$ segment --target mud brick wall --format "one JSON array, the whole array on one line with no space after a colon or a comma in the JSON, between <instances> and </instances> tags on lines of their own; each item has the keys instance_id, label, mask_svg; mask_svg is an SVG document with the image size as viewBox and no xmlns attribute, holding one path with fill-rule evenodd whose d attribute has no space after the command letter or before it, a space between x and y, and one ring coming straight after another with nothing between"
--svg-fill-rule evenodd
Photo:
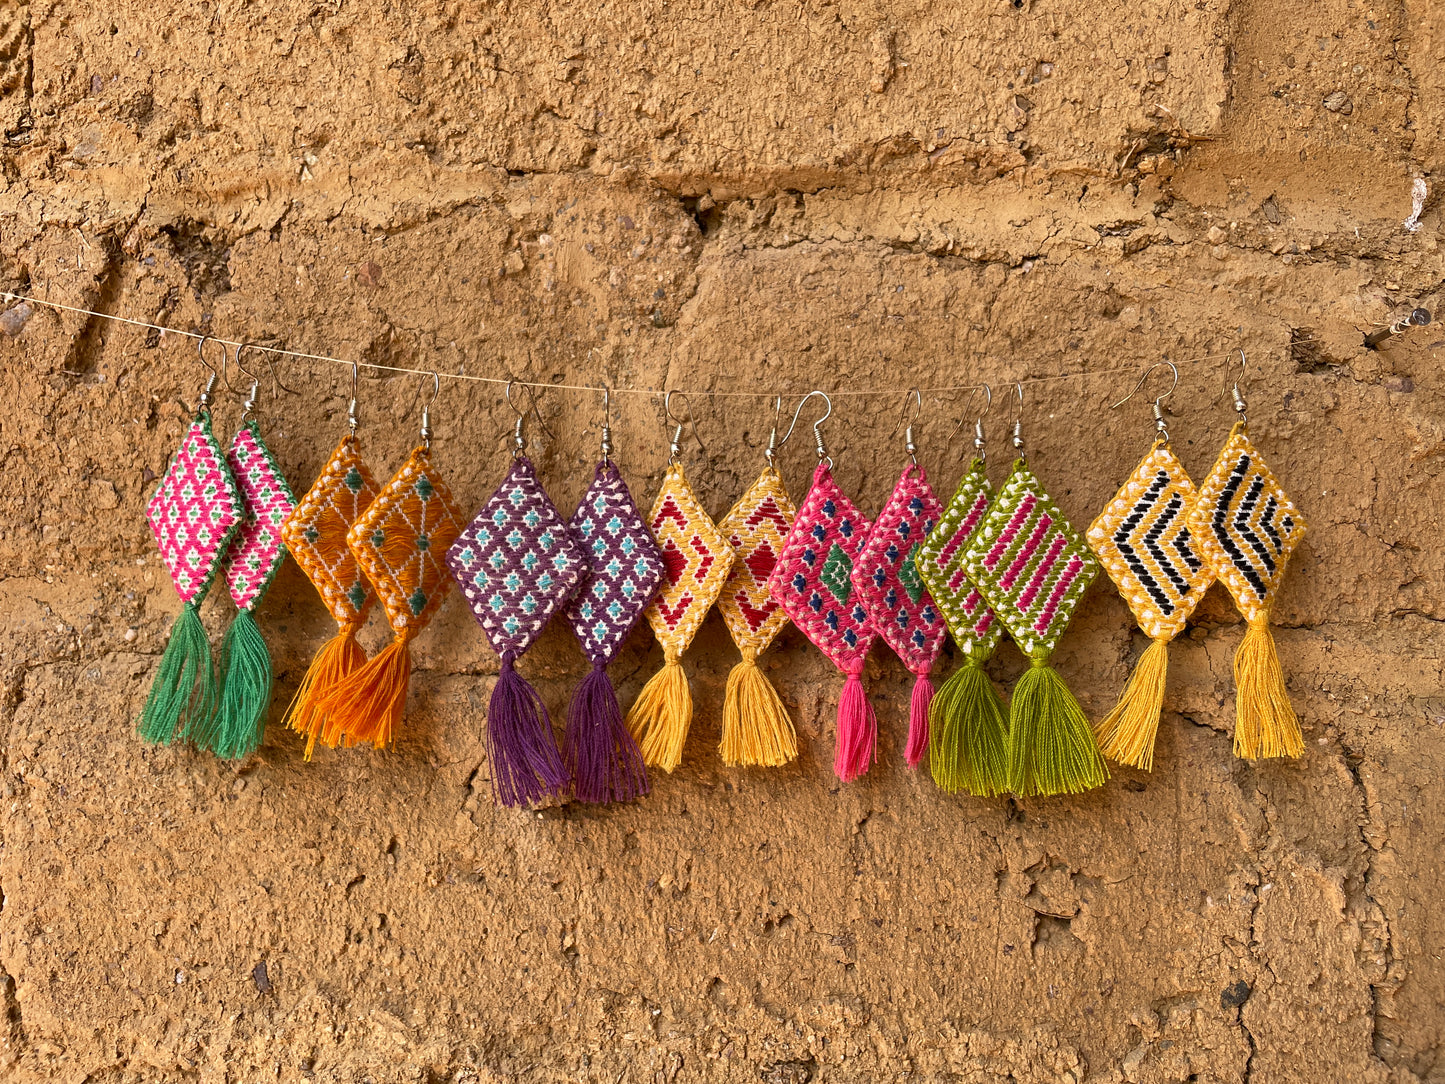
<instances>
[{"instance_id":1,"label":"mud brick wall","mask_svg":"<svg viewBox=\"0 0 1445 1084\"><path fill-rule=\"evenodd\" d=\"M141 515L202 380L192 342L49 309L7 310L0 339L0 1002L0 1077L7 1081L617 1081L1300 1082L1445 1081L1440 777L1445 773L1445 569L1439 537L1445 438L1440 335L1433 326L1369 352L1361 333L1417 305L1436 308L1445 10L1431 0L1039 0L565 3L356 0L3 0L0 20L0 288L143 320L372 362L550 381L712 390L886 389L840 400L830 431L841 483L875 512L898 473L903 388L1114 370L1246 349L1252 432L1312 523L1276 610L1278 642L1308 744L1302 762L1247 764L1231 757L1232 653L1243 627L1218 587L1175 647L1156 766L1077 799L1004 802L947 797L901 761L911 675L880 649L867 668L882 726L880 763L860 784L840 787L829 770L838 679L794 630L767 659L799 726L802 757L782 771L726 771L715 754L723 683L736 654L715 615L687 657L699 709L683 766L634 807L509 811L492 806L482 718L498 665L455 595L420 640L407 721L393 752L322 751L311 764L275 720L331 624L310 585L288 564L259 613L279 666L273 724L261 753L237 765L138 742L132 726L178 606ZM1100 509L1149 441L1147 402L1108 411L1133 380L1117 373L1030 385L1025 417L1033 464L1078 526ZM436 456L464 506L475 507L505 470L512 416L493 386L450 383L435 406ZM273 447L299 489L315 477L345 420L348 370L288 364L283 378L304 393L261 404ZM764 401L693 395L706 452L688 448L689 473L711 511L721 514L757 472L770 418ZM1090 713L1107 711L1144 643L1115 592L1095 585L1055 660ZM596 397L547 394L534 459L556 502L569 510L590 477L601 421ZM1217 361L1186 365L1170 408L1176 451L1201 478L1233 420ZM367 374L360 390L369 459L383 475L402 459L421 419L422 381ZM647 500L667 460L660 403L617 397L616 458ZM962 468L961 397L925 401L920 459L946 492ZM522 663L556 712L586 667L574 641L556 628ZM641 629L613 669L625 701L658 666L661 654ZM806 488L812 449L796 438L780 461L795 496ZM1420 231L1403 230L1416 177L1432 186ZM991 666L1006 687L1025 664L1007 647ZM202 615L217 636L231 608L216 598Z\"/></svg>"}]
</instances>

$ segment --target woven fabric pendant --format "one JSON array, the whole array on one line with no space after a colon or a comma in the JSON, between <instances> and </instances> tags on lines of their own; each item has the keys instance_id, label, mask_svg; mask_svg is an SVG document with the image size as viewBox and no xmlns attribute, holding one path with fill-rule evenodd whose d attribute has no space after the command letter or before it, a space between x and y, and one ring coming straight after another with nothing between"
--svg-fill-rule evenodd
<instances>
[{"instance_id":1,"label":"woven fabric pendant","mask_svg":"<svg viewBox=\"0 0 1445 1084\"><path fill-rule=\"evenodd\" d=\"M733 563L717 604L742 658L729 674L725 694L720 754L725 766L782 766L798 756L794 724L777 692L756 662L789 620L786 611L769 595L767 583L797 513L778 471L770 463L718 524L733 554Z\"/></svg>"},{"instance_id":2,"label":"woven fabric pendant","mask_svg":"<svg viewBox=\"0 0 1445 1084\"><path fill-rule=\"evenodd\" d=\"M245 514L222 563L226 584L237 611L223 641L220 695L217 710L211 718L188 729L187 738L225 759L239 759L252 753L262 742L274 677L273 658L252 616L287 555L281 528L296 504L287 479L264 442L255 421L248 418L235 435L226 457L242 499Z\"/></svg>"},{"instance_id":3,"label":"woven fabric pendant","mask_svg":"<svg viewBox=\"0 0 1445 1084\"><path fill-rule=\"evenodd\" d=\"M868 535L869 523L835 481L827 458L817 466L811 485L769 579L769 591L805 635L846 677L839 701L834 768L838 778L848 783L866 772L875 759L877 721L860 680L867 653L877 633L852 584L851 573Z\"/></svg>"},{"instance_id":4,"label":"woven fabric pendant","mask_svg":"<svg viewBox=\"0 0 1445 1084\"><path fill-rule=\"evenodd\" d=\"M664 560L618 469L605 455L567 525L586 557L586 569L582 583L566 607L566 617L593 668L571 697L562 756L577 800L594 803L631 800L648 793L649 784L641 749L627 728L607 668L663 583Z\"/></svg>"},{"instance_id":5,"label":"woven fabric pendant","mask_svg":"<svg viewBox=\"0 0 1445 1084\"><path fill-rule=\"evenodd\" d=\"M354 433L347 433L333 451L324 469L282 527L282 537L293 559L316 588L338 627L338 634L321 647L314 656L287 712L286 726L306 736L305 759L310 760L317 739L327 731L328 716L319 705L329 690L367 662L365 653L355 639L376 597L347 543L347 532L376 497L377 483L362 458L359 440ZM334 746L341 736L333 733L327 740Z\"/></svg>"},{"instance_id":6,"label":"woven fabric pendant","mask_svg":"<svg viewBox=\"0 0 1445 1084\"><path fill-rule=\"evenodd\" d=\"M182 604L138 722L138 732L145 741L169 744L191 726L210 719L217 706L217 680L208 637L197 612L212 583L221 559L245 515L241 498L223 452L212 432L207 399L216 379L213 374L198 411L147 506L146 517Z\"/></svg>"},{"instance_id":7,"label":"woven fabric pendant","mask_svg":"<svg viewBox=\"0 0 1445 1084\"><path fill-rule=\"evenodd\" d=\"M680 660L721 591L734 558L726 540L702 507L686 478L682 464L674 460L669 466L649 514L649 526L657 542L665 569L660 592L644 613L664 653L664 667L648 681L627 714L626 725L640 745L645 762L670 773L679 765L692 718L693 704L688 680Z\"/></svg>"},{"instance_id":8,"label":"woven fabric pendant","mask_svg":"<svg viewBox=\"0 0 1445 1084\"><path fill-rule=\"evenodd\" d=\"M1213 570L1202 558L1186 520L1198 497L1192 482L1168 444L1167 435L1153 446L1086 533L1091 547L1151 642L1132 673L1120 701L1094 729L1104 756L1127 765L1151 771L1167 670L1167 646L1179 633L1215 578Z\"/></svg>"},{"instance_id":9,"label":"woven fabric pendant","mask_svg":"<svg viewBox=\"0 0 1445 1084\"><path fill-rule=\"evenodd\" d=\"M1248 437L1245 421L1237 421L1212 470L1199 488L1199 497L1189 515L1188 527L1203 557L1229 591L1249 627L1235 657L1236 703L1235 752L1240 758L1302 757L1304 748L1299 722L1290 701L1270 628L1270 616L1289 558L1306 533L1306 522ZM1236 390L1236 406L1243 415L1243 403Z\"/></svg>"},{"instance_id":10,"label":"woven fabric pendant","mask_svg":"<svg viewBox=\"0 0 1445 1084\"><path fill-rule=\"evenodd\" d=\"M922 468L911 462L904 470L869 533L852 571L852 584L880 637L890 646L915 677L910 706L910 722L905 754L909 767L917 768L929 747L929 709L935 693L929 676L942 648L947 627L914 563L923 543L941 516L941 508Z\"/></svg>"},{"instance_id":11,"label":"woven fabric pendant","mask_svg":"<svg viewBox=\"0 0 1445 1084\"><path fill-rule=\"evenodd\" d=\"M461 531L459 511L441 475L432 464L427 421L424 413L423 440L347 532L348 547L380 598L394 635L392 643L319 697L319 710L329 717L323 739L328 745L368 743L379 749L390 743L403 716L411 669L410 642L430 621L452 584L442 556Z\"/></svg>"},{"instance_id":12,"label":"woven fabric pendant","mask_svg":"<svg viewBox=\"0 0 1445 1084\"><path fill-rule=\"evenodd\" d=\"M918 571L946 622L963 661L939 689L929 708L929 766L935 782L950 794L962 790L982 798L1007 792L1006 710L983 667L1002 639L1004 627L968 577L963 558L994 497L982 457L975 457L934 528L915 556Z\"/></svg>"},{"instance_id":13,"label":"woven fabric pendant","mask_svg":"<svg viewBox=\"0 0 1445 1084\"><path fill-rule=\"evenodd\" d=\"M967 573L1031 663L1016 685L1011 700L1008 738L1009 790L1020 796L1073 793L1103 785L1109 775L1083 709L1048 660L1071 619L1075 607L1099 569L1091 551L1051 499L1023 458L1018 458L963 556Z\"/></svg>"},{"instance_id":14,"label":"woven fabric pendant","mask_svg":"<svg viewBox=\"0 0 1445 1084\"><path fill-rule=\"evenodd\" d=\"M515 660L529 648L576 589L586 568L584 555L562 517L539 482L531 460L518 453L504 479L446 552L446 563L502 665L487 709L487 743L495 799L504 806L528 805L565 792L568 781L546 707L536 689L515 670Z\"/></svg>"}]
</instances>

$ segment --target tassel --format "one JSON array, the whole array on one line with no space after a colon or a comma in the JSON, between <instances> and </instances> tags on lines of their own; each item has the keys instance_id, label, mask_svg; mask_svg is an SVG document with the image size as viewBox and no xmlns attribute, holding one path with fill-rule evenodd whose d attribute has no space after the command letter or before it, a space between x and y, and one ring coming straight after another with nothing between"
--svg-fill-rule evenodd
<instances>
[{"instance_id":1,"label":"tassel","mask_svg":"<svg viewBox=\"0 0 1445 1084\"><path fill-rule=\"evenodd\" d=\"M327 716L321 707L322 700L329 691L367 662L365 653L355 639L360 623L346 623L341 625L337 635L323 645L313 658L295 694L285 717L285 725L292 730L305 735L307 739L304 758L310 761L317 740L324 728Z\"/></svg>"},{"instance_id":2,"label":"tassel","mask_svg":"<svg viewBox=\"0 0 1445 1084\"><path fill-rule=\"evenodd\" d=\"M1109 774L1084 712L1058 672L1048 665L1049 653L1041 652L1030 656L1030 669L1017 681L1011 701L1008 740L1010 791L1021 797L1076 793L1105 784Z\"/></svg>"},{"instance_id":3,"label":"tassel","mask_svg":"<svg viewBox=\"0 0 1445 1084\"><path fill-rule=\"evenodd\" d=\"M1167 639L1154 639L1140 658L1116 706L1094 729L1101 751L1105 756L1122 764L1147 771L1151 770L1167 671Z\"/></svg>"},{"instance_id":4,"label":"tassel","mask_svg":"<svg viewBox=\"0 0 1445 1084\"><path fill-rule=\"evenodd\" d=\"M319 696L318 710L325 716L320 739L329 747L369 743L379 750L387 746L403 716L412 666L409 644L416 630L409 626L384 649L344 679Z\"/></svg>"},{"instance_id":5,"label":"tassel","mask_svg":"<svg viewBox=\"0 0 1445 1084\"><path fill-rule=\"evenodd\" d=\"M191 720L208 718L215 710L217 696L216 679L209 640L199 616L197 603L187 602L174 622L168 642L138 722L138 733L146 742L169 744L178 738Z\"/></svg>"},{"instance_id":6,"label":"tassel","mask_svg":"<svg viewBox=\"0 0 1445 1084\"><path fill-rule=\"evenodd\" d=\"M757 665L757 651L750 646L740 647L743 659L731 671L726 685L720 753L724 764L729 767L752 766L777 767L797 758L797 745L794 725L777 691Z\"/></svg>"},{"instance_id":7,"label":"tassel","mask_svg":"<svg viewBox=\"0 0 1445 1084\"><path fill-rule=\"evenodd\" d=\"M501 668L489 702L487 725L487 748L491 762L494 796L504 806L528 805L564 792L567 778L552 730L550 717L538 691L514 669L515 653L509 650L501 656Z\"/></svg>"},{"instance_id":8,"label":"tassel","mask_svg":"<svg viewBox=\"0 0 1445 1084\"><path fill-rule=\"evenodd\" d=\"M601 803L632 800L647 794L650 788L641 750L625 726L614 688L608 676L605 663L596 662L574 693L569 708L563 744L563 760L573 784L573 796L582 802Z\"/></svg>"},{"instance_id":9,"label":"tassel","mask_svg":"<svg viewBox=\"0 0 1445 1084\"><path fill-rule=\"evenodd\" d=\"M930 769L937 785L951 794L964 789L975 797L992 797L1008 791L1007 717L1004 707L980 660L968 655L963 664L949 677L938 691L930 707Z\"/></svg>"},{"instance_id":10,"label":"tassel","mask_svg":"<svg viewBox=\"0 0 1445 1084\"><path fill-rule=\"evenodd\" d=\"M1236 654L1234 665L1237 691L1234 751L1237 756L1246 759L1282 757L1298 758L1303 756L1304 746L1299 722L1289 699L1266 612L1258 622L1251 622Z\"/></svg>"},{"instance_id":11,"label":"tassel","mask_svg":"<svg viewBox=\"0 0 1445 1084\"><path fill-rule=\"evenodd\" d=\"M905 753L906 760L910 768L918 768L928 750L929 744L929 722L930 706L935 696L935 690L930 680L928 670L915 672L916 680L912 691L910 707L910 724Z\"/></svg>"},{"instance_id":12,"label":"tassel","mask_svg":"<svg viewBox=\"0 0 1445 1084\"><path fill-rule=\"evenodd\" d=\"M693 705L689 683L680 661L680 653L665 652L665 666L647 682L627 715L626 726L640 746L646 763L670 773L679 765L692 717Z\"/></svg>"},{"instance_id":13,"label":"tassel","mask_svg":"<svg viewBox=\"0 0 1445 1084\"><path fill-rule=\"evenodd\" d=\"M868 699L861 680L865 659L859 658L848 665L845 672L847 676L839 700L835 762L835 775L844 782L851 782L867 772L876 757L877 720L874 710Z\"/></svg>"},{"instance_id":14,"label":"tassel","mask_svg":"<svg viewBox=\"0 0 1445 1084\"><path fill-rule=\"evenodd\" d=\"M223 641L221 669L223 673L217 710L208 718L186 729L187 739L225 759L241 759L261 746L273 682L273 670L271 656L249 610L240 609L228 630Z\"/></svg>"}]
</instances>

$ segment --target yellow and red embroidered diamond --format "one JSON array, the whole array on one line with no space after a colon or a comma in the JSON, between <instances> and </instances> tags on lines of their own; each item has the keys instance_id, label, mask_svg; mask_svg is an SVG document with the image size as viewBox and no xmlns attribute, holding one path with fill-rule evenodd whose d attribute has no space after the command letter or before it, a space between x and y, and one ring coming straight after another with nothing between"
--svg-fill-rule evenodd
<instances>
[{"instance_id":1,"label":"yellow and red embroidered diamond","mask_svg":"<svg viewBox=\"0 0 1445 1084\"><path fill-rule=\"evenodd\" d=\"M650 512L649 525L660 549L665 574L661 590L644 613L664 651L682 652L693 639L707 612L718 598L734 559L728 541L699 504L680 464L671 464Z\"/></svg>"},{"instance_id":2,"label":"yellow and red embroidered diamond","mask_svg":"<svg viewBox=\"0 0 1445 1084\"><path fill-rule=\"evenodd\" d=\"M718 605L734 641L740 648L750 647L760 655L789 621L786 611L769 594L767 582L797 513L775 468L767 467L718 525L734 555L734 563L719 597Z\"/></svg>"}]
</instances>

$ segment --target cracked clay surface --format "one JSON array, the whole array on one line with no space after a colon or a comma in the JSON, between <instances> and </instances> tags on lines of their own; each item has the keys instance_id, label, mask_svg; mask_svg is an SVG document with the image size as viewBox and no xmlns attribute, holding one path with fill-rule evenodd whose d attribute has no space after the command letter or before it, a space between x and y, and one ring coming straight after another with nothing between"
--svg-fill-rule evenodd
<instances>
[{"instance_id":1,"label":"cracked clay surface","mask_svg":"<svg viewBox=\"0 0 1445 1084\"><path fill-rule=\"evenodd\" d=\"M947 797L902 762L912 675L880 648L866 668L881 728L879 765L846 788L830 772L837 680L794 629L764 659L798 723L801 759L781 771L725 771L716 756L723 686L737 653L714 615L686 657L698 710L682 766L633 807L500 810L492 805L482 714L498 665L455 594L418 641L408 717L393 751L320 751L311 764L277 719L331 621L290 562L258 613L279 670L267 744L241 765L139 743L132 726L178 606L141 514L203 383L191 342L71 314L9 307L0 318L0 914L0 1081L826 1082L908 1080L989 1084L1445 1083L1445 876L1439 859L1445 810L1445 568L1439 536L1445 421L1438 322L1371 352L1361 334L1420 304L1438 312L1445 9L1425 0L1166 0L1142 5L1026 0L540 4L529 1L0 0L0 288L138 319L366 361L559 382L690 388L707 454L688 448L688 473L710 512L722 515L760 469L771 417L764 401L699 392L882 389L840 399L828 433L840 483L872 515L904 460L895 426L907 387L1094 373L1030 386L1024 421L1032 465L1076 526L1086 525L1149 446L1147 401L1110 411L1145 363L1247 351L1251 433L1312 524L1275 611L1277 641L1308 749L1301 762L1247 764L1231 756L1232 656L1244 627L1217 586L1174 647L1156 765L1079 798L999 802ZM448 383L435 409L436 463L470 512L506 471L512 416L494 387ZM345 424L348 370L288 364L282 378L303 393L261 402L268 440L299 493L316 475ZM1109 710L1145 640L1104 581L1095 583L1054 661L1093 717ZM554 501L569 511L591 477L601 422L597 397L546 394L532 455ZM1200 480L1232 422L1219 359L1185 365L1169 408L1175 451ZM360 393L367 458L383 478L403 459L421 421L421 381L366 375ZM651 500L668 458L659 402L615 397L616 458L639 501ZM545 634L521 666L559 718L587 663L562 626ZM959 398L925 402L919 458L944 493L964 467ZM611 669L625 703L661 662L644 626ZM795 499L813 469L802 437L779 460ZM1419 232L1403 230L1415 177L1432 188ZM1007 646L989 668L1006 689L1026 664ZM1005 417L993 417L995 481L1006 470ZM231 617L218 591L202 611L214 637ZM216 431L229 436L241 407L223 394ZM370 649L387 639L376 615L362 636Z\"/></svg>"}]
</instances>

